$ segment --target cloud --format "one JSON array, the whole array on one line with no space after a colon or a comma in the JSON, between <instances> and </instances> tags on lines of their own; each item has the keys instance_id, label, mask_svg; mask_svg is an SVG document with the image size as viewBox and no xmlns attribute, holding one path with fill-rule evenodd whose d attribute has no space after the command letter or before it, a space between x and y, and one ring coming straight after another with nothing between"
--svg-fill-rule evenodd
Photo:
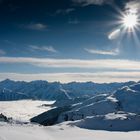
<instances>
[{"instance_id":1,"label":"cloud","mask_svg":"<svg viewBox=\"0 0 140 140\"><path fill-rule=\"evenodd\" d=\"M47 67L56 68L79 68L88 69L86 68L95 69L99 69L103 70L107 69L120 70L135 70L140 71L140 62L138 61L127 60L113 59L100 59L90 60L72 59L59 59L45 58L41 58L23 57L0 57L0 63L13 64L29 64L33 65L37 67L44 67L49 68Z\"/></svg>"},{"instance_id":2,"label":"cloud","mask_svg":"<svg viewBox=\"0 0 140 140\"><path fill-rule=\"evenodd\" d=\"M118 38L121 32L121 30L120 29L116 29L114 30L110 33L109 33L108 37L110 40L114 40L114 39Z\"/></svg>"},{"instance_id":3,"label":"cloud","mask_svg":"<svg viewBox=\"0 0 140 140\"><path fill-rule=\"evenodd\" d=\"M75 9L73 8L69 8L67 9L58 9L55 14L65 14L63 15L68 14L71 12L75 11Z\"/></svg>"},{"instance_id":4,"label":"cloud","mask_svg":"<svg viewBox=\"0 0 140 140\"><path fill-rule=\"evenodd\" d=\"M33 30L40 30L38 31L46 30L47 29L47 25L40 23L35 23L33 24L32 22L31 24L25 25L24 26L25 28Z\"/></svg>"},{"instance_id":5,"label":"cloud","mask_svg":"<svg viewBox=\"0 0 140 140\"><path fill-rule=\"evenodd\" d=\"M113 55L114 56L119 54L119 50L118 49L114 50L107 51L105 50L98 50L85 48L85 52L86 51L89 53L94 54L107 55Z\"/></svg>"},{"instance_id":6,"label":"cloud","mask_svg":"<svg viewBox=\"0 0 140 140\"><path fill-rule=\"evenodd\" d=\"M29 47L33 50L41 51L45 51L54 53L58 52L54 47L50 46L41 46L29 45Z\"/></svg>"},{"instance_id":7,"label":"cloud","mask_svg":"<svg viewBox=\"0 0 140 140\"><path fill-rule=\"evenodd\" d=\"M130 1L126 3L125 8L126 12L137 13L140 11L139 6L140 8L140 0L132 0L134 1Z\"/></svg>"},{"instance_id":8,"label":"cloud","mask_svg":"<svg viewBox=\"0 0 140 140\"><path fill-rule=\"evenodd\" d=\"M5 51L0 49L0 55L5 55L7 53Z\"/></svg>"},{"instance_id":9,"label":"cloud","mask_svg":"<svg viewBox=\"0 0 140 140\"><path fill-rule=\"evenodd\" d=\"M75 3L80 4L83 6L93 5L97 5L108 4L113 2L113 0L71 0Z\"/></svg>"},{"instance_id":10,"label":"cloud","mask_svg":"<svg viewBox=\"0 0 140 140\"><path fill-rule=\"evenodd\" d=\"M8 78L13 80L24 81L41 80L46 80L50 82L59 81L63 83L66 83L74 81L79 82L84 82L91 81L101 83L108 82L106 83L113 82L118 82L133 81L138 81L140 78L140 72L113 72L109 71L111 72L100 72L94 73L50 73L30 74L12 73L0 73L0 80L3 80Z\"/></svg>"}]
</instances>

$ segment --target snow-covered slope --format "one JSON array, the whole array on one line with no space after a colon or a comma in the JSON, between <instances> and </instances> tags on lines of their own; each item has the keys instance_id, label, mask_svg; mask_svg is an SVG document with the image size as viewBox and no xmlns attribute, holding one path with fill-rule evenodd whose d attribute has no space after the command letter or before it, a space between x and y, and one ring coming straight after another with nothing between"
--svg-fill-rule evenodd
<instances>
[{"instance_id":1,"label":"snow-covered slope","mask_svg":"<svg viewBox=\"0 0 140 140\"><path fill-rule=\"evenodd\" d=\"M6 124L4 125L0 125L0 140L93 140L91 139L98 140L139 140L140 136L140 131L134 132L114 132L102 131L98 131L83 129L76 127L72 127L66 124L57 125L49 127L42 127L34 125L10 125Z\"/></svg>"},{"instance_id":2,"label":"snow-covered slope","mask_svg":"<svg viewBox=\"0 0 140 140\"><path fill-rule=\"evenodd\" d=\"M130 86L126 86L122 88L118 89L118 90L111 94L105 94L95 95L92 97L80 103L72 105L73 109L69 111L65 112L64 112L59 116L58 121L58 122L69 121L77 121L72 124L74 124L81 127L95 129L114 130L125 131L136 130L140 130L140 83L138 83Z\"/></svg>"},{"instance_id":3,"label":"snow-covered slope","mask_svg":"<svg viewBox=\"0 0 140 140\"><path fill-rule=\"evenodd\" d=\"M114 98L114 100L110 97L111 96L106 94L102 94L100 95L96 95L85 101L76 105L74 105L72 110L67 112L64 112L64 113L60 115L58 121L60 122L64 120L64 118L68 117L67 118L67 120L74 121L74 120L78 120L86 118L88 116L102 115L113 112L117 111L118 105L118 100L117 102Z\"/></svg>"},{"instance_id":4,"label":"snow-covered slope","mask_svg":"<svg viewBox=\"0 0 140 140\"><path fill-rule=\"evenodd\" d=\"M138 83L139 84L135 84L131 86L122 88L121 89L116 91L113 96L119 101L121 109L124 111L128 112L132 112L135 113L140 114L140 84Z\"/></svg>"},{"instance_id":5,"label":"snow-covered slope","mask_svg":"<svg viewBox=\"0 0 140 140\"><path fill-rule=\"evenodd\" d=\"M101 130L116 131L135 131L140 130L140 115L135 115L137 114L123 112L119 112L115 113L111 113L104 115L94 116L90 117L86 117L85 119L77 121L78 122L70 123L73 124L82 128L98 130L99 130L103 129Z\"/></svg>"},{"instance_id":6,"label":"snow-covered slope","mask_svg":"<svg viewBox=\"0 0 140 140\"><path fill-rule=\"evenodd\" d=\"M92 97L86 100L85 101L73 106L74 107L72 110L61 115L60 120L67 115L70 120L75 120L84 118L88 116L97 115L104 115L108 113L120 111L130 112L139 114L140 112L140 84L138 83L128 87L128 86L118 89L118 90L111 94L103 94L95 95Z\"/></svg>"}]
</instances>

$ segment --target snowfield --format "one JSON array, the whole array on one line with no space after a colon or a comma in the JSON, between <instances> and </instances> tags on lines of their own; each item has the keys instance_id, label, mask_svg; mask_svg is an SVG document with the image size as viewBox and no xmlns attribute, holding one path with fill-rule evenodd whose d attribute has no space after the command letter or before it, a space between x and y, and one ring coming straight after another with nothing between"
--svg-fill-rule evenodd
<instances>
[{"instance_id":1,"label":"snowfield","mask_svg":"<svg viewBox=\"0 0 140 140\"><path fill-rule=\"evenodd\" d=\"M0 101L0 113L2 113L6 116L8 117L12 117L15 120L29 122L29 119L33 117L50 109L49 104L50 105L55 102L53 101L40 101L26 100L23 100L19 101ZM44 104L48 105L49 106L41 106Z\"/></svg>"},{"instance_id":2,"label":"snowfield","mask_svg":"<svg viewBox=\"0 0 140 140\"><path fill-rule=\"evenodd\" d=\"M62 124L61 124L49 127L43 127L35 125L10 125L6 124L0 125L0 140L93 140L91 139L98 140L139 140L140 136L140 132L139 131L131 132L117 132L99 131L83 129L77 127L73 127L69 126L65 123L64 123Z\"/></svg>"},{"instance_id":3,"label":"snowfield","mask_svg":"<svg viewBox=\"0 0 140 140\"><path fill-rule=\"evenodd\" d=\"M47 127L33 124L29 123L27 124L21 123L16 124L18 123L7 124L9 123L0 122L0 140L93 140L91 139L98 140L139 140L140 136L140 131L126 132L116 132L95 130L83 129L86 124L86 129L88 125L89 129L92 126L90 126L94 121L97 122L96 118L88 118L83 122L84 121L70 122L70 121L55 125L51 126L47 126ZM21 100L23 101L18 101L0 102L0 113L2 113L9 117L11 117L22 122L24 121L28 122L30 118L50 109L52 108L49 105L53 104L53 102L43 101ZM126 119L126 115L122 113L118 114L111 114L105 115L105 119L107 120L119 118ZM82 128L77 127L78 125L79 126L84 127ZM101 124L104 125L105 121ZM132 115L133 117L133 114L129 114Z\"/></svg>"}]
</instances>

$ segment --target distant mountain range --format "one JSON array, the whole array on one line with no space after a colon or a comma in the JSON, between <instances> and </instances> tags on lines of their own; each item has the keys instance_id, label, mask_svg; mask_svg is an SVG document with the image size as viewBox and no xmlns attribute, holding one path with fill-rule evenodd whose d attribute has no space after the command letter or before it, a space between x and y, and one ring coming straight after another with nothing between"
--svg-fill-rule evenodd
<instances>
[{"instance_id":1,"label":"distant mountain range","mask_svg":"<svg viewBox=\"0 0 140 140\"><path fill-rule=\"evenodd\" d=\"M31 99L48 100L60 100L73 99L78 97L87 96L91 96L94 94L107 93L111 93L119 88L121 88L125 86L128 86L134 84L136 83L131 81L132 82L118 83L105 83L101 84L90 82L81 83L75 82L64 84L57 82L50 83L46 81L34 81L30 82L18 81L14 81L7 79L5 80L0 82L0 100L3 101L27 99Z\"/></svg>"}]
</instances>

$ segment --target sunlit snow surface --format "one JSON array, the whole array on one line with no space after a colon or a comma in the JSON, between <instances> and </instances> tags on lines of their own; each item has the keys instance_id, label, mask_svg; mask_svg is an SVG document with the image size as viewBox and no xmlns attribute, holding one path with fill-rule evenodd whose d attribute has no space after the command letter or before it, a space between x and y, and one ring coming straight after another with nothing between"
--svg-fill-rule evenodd
<instances>
[{"instance_id":1,"label":"sunlit snow surface","mask_svg":"<svg viewBox=\"0 0 140 140\"><path fill-rule=\"evenodd\" d=\"M50 105L54 102L52 101L40 101L26 100L23 100L19 101L0 101L0 113L2 113L8 117L12 117L14 120L23 121L29 121L29 119L33 117L50 109L50 106L42 106L43 104Z\"/></svg>"},{"instance_id":2,"label":"sunlit snow surface","mask_svg":"<svg viewBox=\"0 0 140 140\"><path fill-rule=\"evenodd\" d=\"M115 132L103 131L99 131L83 129L76 127L67 126L66 123L61 124L63 125L57 125L49 127L44 127L32 125L8 125L6 124L2 126L1 124L0 127L0 140L139 140L140 136L140 132L139 131L135 132Z\"/></svg>"},{"instance_id":3,"label":"sunlit snow surface","mask_svg":"<svg viewBox=\"0 0 140 140\"><path fill-rule=\"evenodd\" d=\"M67 122L49 127L45 127L31 124L9 124L2 122L0 122L0 140L90 140L94 139L95 140L139 140L140 136L140 131L132 132L116 132L102 131L83 129L79 128L75 126L67 125L71 122ZM0 112L4 113L10 117L12 116L13 118L23 120L27 120L27 121L33 116L45 111L51 107L47 106L49 107L39 107L43 104L52 104L52 102L42 101L27 101L23 100L25 101L0 102Z\"/></svg>"}]
</instances>

